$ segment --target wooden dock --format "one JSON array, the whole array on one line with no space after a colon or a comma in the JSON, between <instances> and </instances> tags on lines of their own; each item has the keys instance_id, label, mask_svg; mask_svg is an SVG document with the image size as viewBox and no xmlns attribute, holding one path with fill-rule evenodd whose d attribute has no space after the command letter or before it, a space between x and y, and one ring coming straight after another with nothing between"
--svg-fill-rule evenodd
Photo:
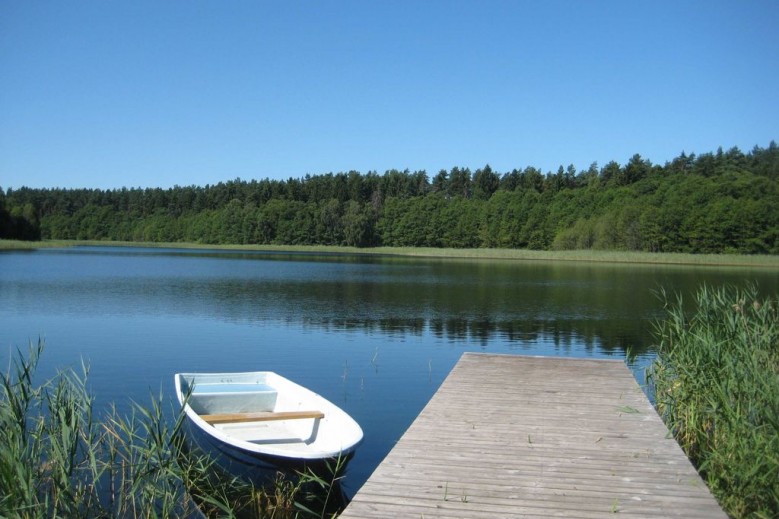
<instances>
[{"instance_id":1,"label":"wooden dock","mask_svg":"<svg viewBox=\"0 0 779 519\"><path fill-rule=\"evenodd\" d=\"M443 518L574 517L582 518L631 517L646 519L654 517L727 518L622 361L474 354L465 354L415 421L353 499L340 518Z\"/></svg>"}]
</instances>

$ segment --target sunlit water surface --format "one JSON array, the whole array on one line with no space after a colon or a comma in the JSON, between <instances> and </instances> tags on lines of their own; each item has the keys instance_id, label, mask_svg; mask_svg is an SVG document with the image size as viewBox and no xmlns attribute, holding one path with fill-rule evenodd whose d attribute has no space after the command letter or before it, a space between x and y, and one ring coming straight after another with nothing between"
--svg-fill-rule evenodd
<instances>
[{"instance_id":1,"label":"sunlit water surface","mask_svg":"<svg viewBox=\"0 0 779 519\"><path fill-rule=\"evenodd\" d=\"M653 322L663 315L657 289L689 296L704 282L714 285L756 283L767 295L779 293L779 272L767 269L625 265L554 262L418 259L345 255L291 254L103 247L0 252L0 361L7 367L11 352L43 337L47 345L38 374L46 378L61 368L90 365L89 383L101 409L112 402L126 410L130 401L145 402L161 392L173 403L173 373L185 371L276 371L320 393L350 413L362 425L366 438L351 464L345 485L349 494L359 488L429 400L464 351L514 354L626 359L639 382L644 383L644 371L654 356Z\"/></svg>"}]
</instances>

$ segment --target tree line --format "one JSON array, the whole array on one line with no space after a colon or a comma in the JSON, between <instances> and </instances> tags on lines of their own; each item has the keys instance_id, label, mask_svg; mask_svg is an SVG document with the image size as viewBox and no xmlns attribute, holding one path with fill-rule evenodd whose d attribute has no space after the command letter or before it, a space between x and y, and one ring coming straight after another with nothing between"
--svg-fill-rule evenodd
<instances>
[{"instance_id":1,"label":"tree line","mask_svg":"<svg viewBox=\"0 0 779 519\"><path fill-rule=\"evenodd\" d=\"M457 166L430 177L425 171L342 172L278 180L233 180L203 187L95 189L0 189L0 238L188 242L211 244L250 244L445 247L464 248L485 247L547 249L609 249L660 252L779 254L779 147L773 140L766 149L757 146L746 154L735 148L697 155L683 153L661 166L634 154L623 166L613 160L601 168L595 163L581 172L572 165L547 174L532 166L499 174L488 165L474 171Z\"/></svg>"}]
</instances>

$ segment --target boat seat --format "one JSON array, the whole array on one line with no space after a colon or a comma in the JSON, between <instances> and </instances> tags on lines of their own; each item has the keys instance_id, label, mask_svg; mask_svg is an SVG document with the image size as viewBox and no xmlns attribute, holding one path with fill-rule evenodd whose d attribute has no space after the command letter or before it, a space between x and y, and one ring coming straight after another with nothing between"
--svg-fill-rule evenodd
<instances>
[{"instance_id":1,"label":"boat seat","mask_svg":"<svg viewBox=\"0 0 779 519\"><path fill-rule=\"evenodd\" d=\"M199 416L211 425L229 423L238 423L262 421L309 419L324 419L324 412L313 410L315 411L297 411L275 412L226 413L216 414L203 414Z\"/></svg>"},{"instance_id":2,"label":"boat seat","mask_svg":"<svg viewBox=\"0 0 779 519\"><path fill-rule=\"evenodd\" d=\"M200 415L218 413L241 413L261 411L271 411L276 407L277 391L271 387L264 384L252 383L239 384L233 383L202 383L196 385L188 401L193 410Z\"/></svg>"}]
</instances>

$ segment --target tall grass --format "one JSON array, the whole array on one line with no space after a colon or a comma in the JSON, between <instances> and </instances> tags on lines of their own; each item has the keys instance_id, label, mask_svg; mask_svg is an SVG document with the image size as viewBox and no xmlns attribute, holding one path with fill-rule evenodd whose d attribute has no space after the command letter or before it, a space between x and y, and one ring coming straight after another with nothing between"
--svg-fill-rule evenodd
<instances>
[{"instance_id":1,"label":"tall grass","mask_svg":"<svg viewBox=\"0 0 779 519\"><path fill-rule=\"evenodd\" d=\"M209 458L190 451L183 430L185 415L182 411L172 417L165 415L163 396L153 397L147 407L135 404L129 416L122 416L113 407L102 420L96 420L93 411L93 398L86 389L87 368L80 374L65 370L49 381L36 385L34 376L44 345L40 341L24 354L20 352L0 382L0 517L38 518L57 517L254 517L289 518L303 516L324 517L324 504L319 495L302 489L313 486L330 491L334 482L305 474L293 480L280 477L268 488L256 488L249 483L219 473Z\"/></svg>"},{"instance_id":2,"label":"tall grass","mask_svg":"<svg viewBox=\"0 0 779 519\"><path fill-rule=\"evenodd\" d=\"M658 356L649 374L659 412L726 512L733 517L779 518L779 297L761 299L755 286L742 289L731 287L715 289L705 286L696 293L694 312L688 314L680 297L672 301L663 293L668 315L656 328L660 343Z\"/></svg>"},{"instance_id":3,"label":"tall grass","mask_svg":"<svg viewBox=\"0 0 779 519\"><path fill-rule=\"evenodd\" d=\"M606 250L577 250L547 251L523 249L505 249L489 248L467 249L420 247L384 247L362 248L343 246L305 245L225 245L177 242L173 243L155 242L126 242L83 240L46 240L33 242L0 239L0 250L25 250L50 247L93 246L117 246L130 247L231 250L324 254L387 255L396 256L472 260L545 261L667 265L772 268L779 267L779 256L771 255L658 253Z\"/></svg>"}]
</instances>

